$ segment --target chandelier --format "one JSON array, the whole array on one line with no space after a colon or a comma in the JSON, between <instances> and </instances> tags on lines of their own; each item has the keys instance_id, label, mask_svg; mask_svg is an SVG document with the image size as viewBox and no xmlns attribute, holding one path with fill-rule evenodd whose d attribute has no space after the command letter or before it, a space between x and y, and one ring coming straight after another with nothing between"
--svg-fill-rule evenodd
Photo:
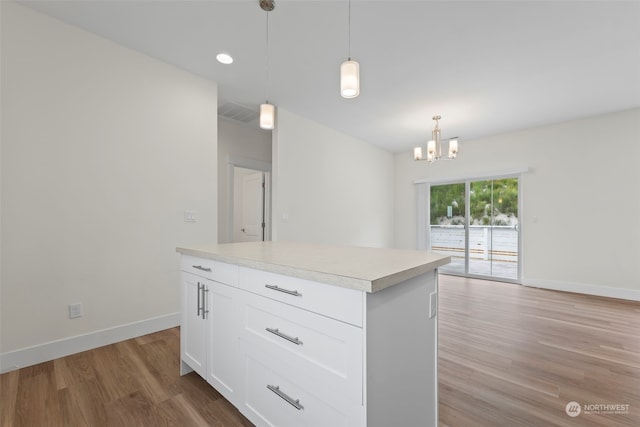
<instances>
[{"instance_id":1,"label":"chandelier","mask_svg":"<svg viewBox=\"0 0 640 427\"><path fill-rule=\"evenodd\" d=\"M441 130L439 126L439 121L442 116L437 115L432 118L436 123L432 133L432 139L428 141L426 157L423 154L423 149L419 146L414 148L414 160L426 160L431 163L442 158L442 151ZM458 138L456 137L448 140L448 154L446 158L451 159L455 159L458 153Z\"/></svg>"}]
</instances>

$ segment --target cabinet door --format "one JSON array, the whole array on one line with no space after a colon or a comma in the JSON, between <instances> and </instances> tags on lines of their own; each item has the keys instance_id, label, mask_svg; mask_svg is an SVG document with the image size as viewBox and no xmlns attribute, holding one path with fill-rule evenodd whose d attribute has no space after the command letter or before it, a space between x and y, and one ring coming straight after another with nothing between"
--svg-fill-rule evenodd
<instances>
[{"instance_id":1,"label":"cabinet door","mask_svg":"<svg viewBox=\"0 0 640 427\"><path fill-rule=\"evenodd\" d=\"M207 381L228 400L235 404L238 399L238 390L241 384L238 339L240 327L240 303L241 291L233 287L213 281L208 281L207 288L207 297L206 314L209 324L209 348Z\"/></svg>"},{"instance_id":2,"label":"cabinet door","mask_svg":"<svg viewBox=\"0 0 640 427\"><path fill-rule=\"evenodd\" d=\"M182 313L181 336L181 356L182 362L186 364L204 378L206 374L206 357L207 321L202 317L203 297L204 293L202 289L206 280L202 278L186 272L181 272L182 292Z\"/></svg>"}]
</instances>

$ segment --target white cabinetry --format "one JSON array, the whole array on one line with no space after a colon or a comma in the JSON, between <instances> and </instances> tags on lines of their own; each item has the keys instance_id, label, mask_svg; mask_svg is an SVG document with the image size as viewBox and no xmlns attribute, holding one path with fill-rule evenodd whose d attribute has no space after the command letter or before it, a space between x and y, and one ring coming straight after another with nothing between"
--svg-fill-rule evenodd
<instances>
[{"instance_id":1,"label":"white cabinetry","mask_svg":"<svg viewBox=\"0 0 640 427\"><path fill-rule=\"evenodd\" d=\"M223 396L234 404L239 398L236 393L240 384L240 369L238 347L239 316L240 310L237 285L238 266L190 257L183 255L181 264L182 290L181 362L181 374L187 373L192 370L196 372L219 391Z\"/></svg>"},{"instance_id":2,"label":"white cabinetry","mask_svg":"<svg viewBox=\"0 0 640 427\"><path fill-rule=\"evenodd\" d=\"M393 425L429 427L437 425L437 316L429 318L429 295L437 291L436 270L427 271L376 292L367 292L266 271L183 255L183 296L182 355L183 369L188 365L201 375L257 426L324 427L387 427ZM204 308L198 305L198 285L204 283Z\"/></svg>"},{"instance_id":3,"label":"white cabinetry","mask_svg":"<svg viewBox=\"0 0 640 427\"><path fill-rule=\"evenodd\" d=\"M203 295L202 284L206 279L183 271L181 274L182 288L182 302L181 350L182 362L187 364L190 368L198 373L201 377L206 377L206 355L208 322L204 318L202 314L203 302ZM185 369L184 365L182 369L184 374Z\"/></svg>"},{"instance_id":4,"label":"white cabinetry","mask_svg":"<svg viewBox=\"0 0 640 427\"><path fill-rule=\"evenodd\" d=\"M362 316L363 292L318 283L245 268L240 268L240 286L249 290L244 297L244 317L240 339L243 368L247 386L240 410L257 426L365 426L363 398L363 341ZM351 319L356 325L337 319Z\"/></svg>"},{"instance_id":5,"label":"white cabinetry","mask_svg":"<svg viewBox=\"0 0 640 427\"><path fill-rule=\"evenodd\" d=\"M239 361L238 342L241 308L240 289L216 282L212 282L209 292L210 301L209 308L209 336L207 372L206 380L226 398L235 404L239 398L237 393L242 381Z\"/></svg>"}]
</instances>

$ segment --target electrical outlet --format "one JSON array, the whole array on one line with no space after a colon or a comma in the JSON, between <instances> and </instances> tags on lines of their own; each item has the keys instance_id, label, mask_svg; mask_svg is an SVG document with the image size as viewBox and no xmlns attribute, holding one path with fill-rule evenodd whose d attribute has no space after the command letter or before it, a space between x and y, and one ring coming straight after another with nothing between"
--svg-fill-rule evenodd
<instances>
[{"instance_id":1,"label":"electrical outlet","mask_svg":"<svg viewBox=\"0 0 640 427\"><path fill-rule=\"evenodd\" d=\"M82 316L82 304L80 303L75 303L77 304L73 304L69 305L69 317L70 319L77 318Z\"/></svg>"},{"instance_id":2,"label":"electrical outlet","mask_svg":"<svg viewBox=\"0 0 640 427\"><path fill-rule=\"evenodd\" d=\"M437 312L437 303L438 299L437 292L433 291L435 292L430 293L429 300L430 304L429 305L429 318L432 318L436 316Z\"/></svg>"}]
</instances>

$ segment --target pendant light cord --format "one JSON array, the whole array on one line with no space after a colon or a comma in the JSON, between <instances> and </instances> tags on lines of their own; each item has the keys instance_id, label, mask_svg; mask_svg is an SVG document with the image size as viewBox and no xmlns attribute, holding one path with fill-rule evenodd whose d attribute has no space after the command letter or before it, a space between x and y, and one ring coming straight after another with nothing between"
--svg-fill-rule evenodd
<instances>
[{"instance_id":1,"label":"pendant light cord","mask_svg":"<svg viewBox=\"0 0 640 427\"><path fill-rule=\"evenodd\" d=\"M269 13L267 10L266 15L266 53L265 57L266 69L266 77L265 94L265 98L268 104L269 77Z\"/></svg>"},{"instance_id":2,"label":"pendant light cord","mask_svg":"<svg viewBox=\"0 0 640 427\"><path fill-rule=\"evenodd\" d=\"M348 0L348 60L351 60L350 54L351 38L351 0Z\"/></svg>"}]
</instances>

